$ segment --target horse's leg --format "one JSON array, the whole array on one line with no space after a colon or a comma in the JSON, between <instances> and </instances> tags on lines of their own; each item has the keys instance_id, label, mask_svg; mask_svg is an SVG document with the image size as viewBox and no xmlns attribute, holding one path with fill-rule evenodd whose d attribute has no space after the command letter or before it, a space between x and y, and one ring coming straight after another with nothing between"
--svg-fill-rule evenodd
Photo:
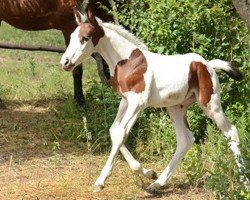
<instances>
[{"instance_id":1,"label":"horse's leg","mask_svg":"<svg viewBox=\"0 0 250 200\"><path fill-rule=\"evenodd\" d=\"M221 130L226 138L228 142L228 144L232 151L235 157L236 163L239 169L240 175L241 173L240 180L248 190L249 188L249 181L245 174L245 168L243 159L238 145L239 145L239 138L237 130L235 126L231 124L227 118L226 117L222 109L220 101L219 94L213 94L209 103L207 107L200 105L200 106L208 117L210 117Z\"/></svg>"},{"instance_id":2,"label":"horse's leg","mask_svg":"<svg viewBox=\"0 0 250 200\"><path fill-rule=\"evenodd\" d=\"M141 174L146 177L150 179L156 179L157 177L157 176L156 172L150 169L143 168L139 162L135 159L129 151L124 144L123 144L120 149L121 152L124 157L128 163L131 169L135 172L139 174ZM134 124L136 120L138 117L138 115L134 115L128 123L127 126L127 130L126 134L128 134L128 133Z\"/></svg>"},{"instance_id":3,"label":"horse's leg","mask_svg":"<svg viewBox=\"0 0 250 200\"><path fill-rule=\"evenodd\" d=\"M141 174L146 177L150 179L157 179L157 175L156 172L150 169L143 168L139 162L135 159L126 147L125 145L122 145L120 149L121 152L124 157L128 163L131 169L135 172L139 174Z\"/></svg>"},{"instance_id":4,"label":"horse's leg","mask_svg":"<svg viewBox=\"0 0 250 200\"><path fill-rule=\"evenodd\" d=\"M74 84L74 98L78 104L82 106L83 105L85 100L84 97L82 87L82 73L83 75L82 68L82 63L75 68L73 72ZM93 56L97 63L97 66L98 74L102 82L102 83L107 85L110 78L109 68L107 64L102 57L98 53L94 53Z\"/></svg>"},{"instance_id":5,"label":"horse's leg","mask_svg":"<svg viewBox=\"0 0 250 200\"><path fill-rule=\"evenodd\" d=\"M188 106L189 105L179 105L168 108L168 110L169 114L172 121L175 129L176 131L177 143L177 147L175 153L173 157L168 165L160 175L157 180L148 187L147 187L146 191L150 193L154 193L163 187L166 183L181 160L185 155L186 153L191 147L194 141L194 138L191 131L189 130L186 118L186 113Z\"/></svg>"},{"instance_id":6,"label":"horse's leg","mask_svg":"<svg viewBox=\"0 0 250 200\"><path fill-rule=\"evenodd\" d=\"M138 117L139 113L144 109L144 105L141 101L140 95L132 93L126 97L126 101L124 98L121 103L127 105L123 106L120 105L119 110L121 109L123 110L121 112L119 111L119 116L117 116L117 121L115 121L110 129L110 134L112 142L112 147L111 152L104 167L103 168L99 177L96 181L95 184L95 191L97 191L101 190L104 186L105 181L110 174L113 167L114 161L115 158L118 153L119 149L121 148L124 143L125 139L129 132L132 126ZM124 112L124 114L120 114L123 112Z\"/></svg>"},{"instance_id":7,"label":"horse's leg","mask_svg":"<svg viewBox=\"0 0 250 200\"><path fill-rule=\"evenodd\" d=\"M76 67L75 68L72 73L73 73L74 87L74 98L77 103L79 106L83 106L85 101L84 94L83 96L82 81L82 75L83 73L82 68L82 64L81 64Z\"/></svg>"},{"instance_id":8,"label":"horse's leg","mask_svg":"<svg viewBox=\"0 0 250 200\"><path fill-rule=\"evenodd\" d=\"M108 66L104 59L102 58L100 54L96 53L95 53L92 55L96 61L97 65L97 68L98 74L100 78L102 83L106 85L108 85L108 83L110 79L109 67Z\"/></svg>"},{"instance_id":9,"label":"horse's leg","mask_svg":"<svg viewBox=\"0 0 250 200\"><path fill-rule=\"evenodd\" d=\"M5 108L5 106L3 101L0 97L0 106L1 110L3 108ZM1 24L2 18L1 20L0 18L0 26Z\"/></svg>"},{"instance_id":10,"label":"horse's leg","mask_svg":"<svg viewBox=\"0 0 250 200\"><path fill-rule=\"evenodd\" d=\"M121 152L125 159L128 163L131 169L135 172L139 174L141 174L148 178L152 179L156 179L157 177L157 175L153 170L149 169L143 168L139 162L134 158L125 145L126 144L123 144L120 149ZM122 99L119 106L118 112L114 121L110 129L112 130L116 125L120 123L122 118L124 115L127 108L127 101L124 99ZM131 129L131 126L133 126L133 124L128 124L128 129ZM136 120L131 120L134 121Z\"/></svg>"},{"instance_id":11,"label":"horse's leg","mask_svg":"<svg viewBox=\"0 0 250 200\"><path fill-rule=\"evenodd\" d=\"M82 65L80 64L73 70L72 75L73 73L74 89L74 98L78 105L83 106L85 99L83 94L82 85L82 73L83 75L82 69ZM70 36L73 31L75 30L76 26L75 22L73 22L66 25L62 28L62 32L64 36L66 46L68 46L70 40Z\"/></svg>"}]
</instances>

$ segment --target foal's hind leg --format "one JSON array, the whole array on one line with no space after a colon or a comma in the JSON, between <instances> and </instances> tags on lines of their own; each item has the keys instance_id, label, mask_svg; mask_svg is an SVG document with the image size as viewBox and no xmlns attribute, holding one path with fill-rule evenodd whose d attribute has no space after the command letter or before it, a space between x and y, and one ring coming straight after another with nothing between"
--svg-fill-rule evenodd
<instances>
[{"instance_id":1,"label":"foal's hind leg","mask_svg":"<svg viewBox=\"0 0 250 200\"><path fill-rule=\"evenodd\" d=\"M231 124L227 118L226 117L223 111L220 103L220 99L218 94L213 94L210 101L207 106L201 106L207 116L211 118L221 130L227 139L229 146L231 149L235 157L236 163L239 169L239 171L242 175L241 174L240 180L244 185L247 188L249 188L249 182L248 178L244 175L245 168L243 159L242 158L240 150L238 146L239 144L239 138L237 130L235 126Z\"/></svg>"},{"instance_id":2,"label":"foal's hind leg","mask_svg":"<svg viewBox=\"0 0 250 200\"><path fill-rule=\"evenodd\" d=\"M179 105L169 108L168 109L169 114L174 125L176 132L177 142L177 146L176 151L173 157L168 165L161 174L156 181L149 186L146 190L147 192L152 193L156 192L160 189L165 185L175 169L185 155L186 153L191 147L194 141L194 138L191 131L188 129L188 125L186 119L186 111L189 105L190 104L185 104L187 105Z\"/></svg>"}]
</instances>

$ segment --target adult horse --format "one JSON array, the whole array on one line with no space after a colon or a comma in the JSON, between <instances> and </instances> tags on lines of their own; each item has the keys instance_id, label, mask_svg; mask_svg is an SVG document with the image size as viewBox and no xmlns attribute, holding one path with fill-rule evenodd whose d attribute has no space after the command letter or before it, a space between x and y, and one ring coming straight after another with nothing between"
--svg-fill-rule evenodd
<instances>
[{"instance_id":1,"label":"adult horse","mask_svg":"<svg viewBox=\"0 0 250 200\"><path fill-rule=\"evenodd\" d=\"M0 22L4 21L11 25L15 27L23 30L36 31L41 30L56 29L62 31L65 41L68 46L70 38L70 34L74 31L77 26L74 16L73 11L73 7L75 7L78 2L82 4L82 0L19 0L0 0ZM84 96L82 90L82 66L80 65L73 71L74 87L74 97L77 103L81 106L84 102ZM91 0L89 4L95 12L98 17L105 21L113 21L113 17L104 10L99 6L98 2L109 8L112 8L108 0L98 1L100 0ZM101 57L95 54L95 57L99 65L104 68L104 72L107 77L108 75L107 68L105 68L106 64Z\"/></svg>"}]
</instances>

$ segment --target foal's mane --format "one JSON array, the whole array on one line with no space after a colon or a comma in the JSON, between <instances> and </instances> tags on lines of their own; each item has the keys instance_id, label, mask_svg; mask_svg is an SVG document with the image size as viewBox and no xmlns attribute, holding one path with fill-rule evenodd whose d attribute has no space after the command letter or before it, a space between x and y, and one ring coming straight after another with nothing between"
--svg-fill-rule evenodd
<instances>
[{"instance_id":1,"label":"foal's mane","mask_svg":"<svg viewBox=\"0 0 250 200\"><path fill-rule=\"evenodd\" d=\"M138 39L138 38L128 31L121 26L113 24L114 23L102 23L102 26L109 29L114 31L118 33L120 35L125 38L132 43L140 48L144 50L148 50L147 46Z\"/></svg>"}]
</instances>

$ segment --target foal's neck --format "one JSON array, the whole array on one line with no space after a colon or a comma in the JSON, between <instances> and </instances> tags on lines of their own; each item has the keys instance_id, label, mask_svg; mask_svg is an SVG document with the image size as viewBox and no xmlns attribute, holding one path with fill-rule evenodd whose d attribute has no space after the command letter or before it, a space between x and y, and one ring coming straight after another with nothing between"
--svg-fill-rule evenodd
<instances>
[{"instance_id":1,"label":"foal's neck","mask_svg":"<svg viewBox=\"0 0 250 200\"><path fill-rule=\"evenodd\" d=\"M134 49L138 48L138 47L114 31L106 28L104 28L105 33L105 37L101 38L98 45L98 51L107 63L109 67L110 71L110 75L113 76L115 68L118 62L125 59L128 59Z\"/></svg>"}]
</instances>

